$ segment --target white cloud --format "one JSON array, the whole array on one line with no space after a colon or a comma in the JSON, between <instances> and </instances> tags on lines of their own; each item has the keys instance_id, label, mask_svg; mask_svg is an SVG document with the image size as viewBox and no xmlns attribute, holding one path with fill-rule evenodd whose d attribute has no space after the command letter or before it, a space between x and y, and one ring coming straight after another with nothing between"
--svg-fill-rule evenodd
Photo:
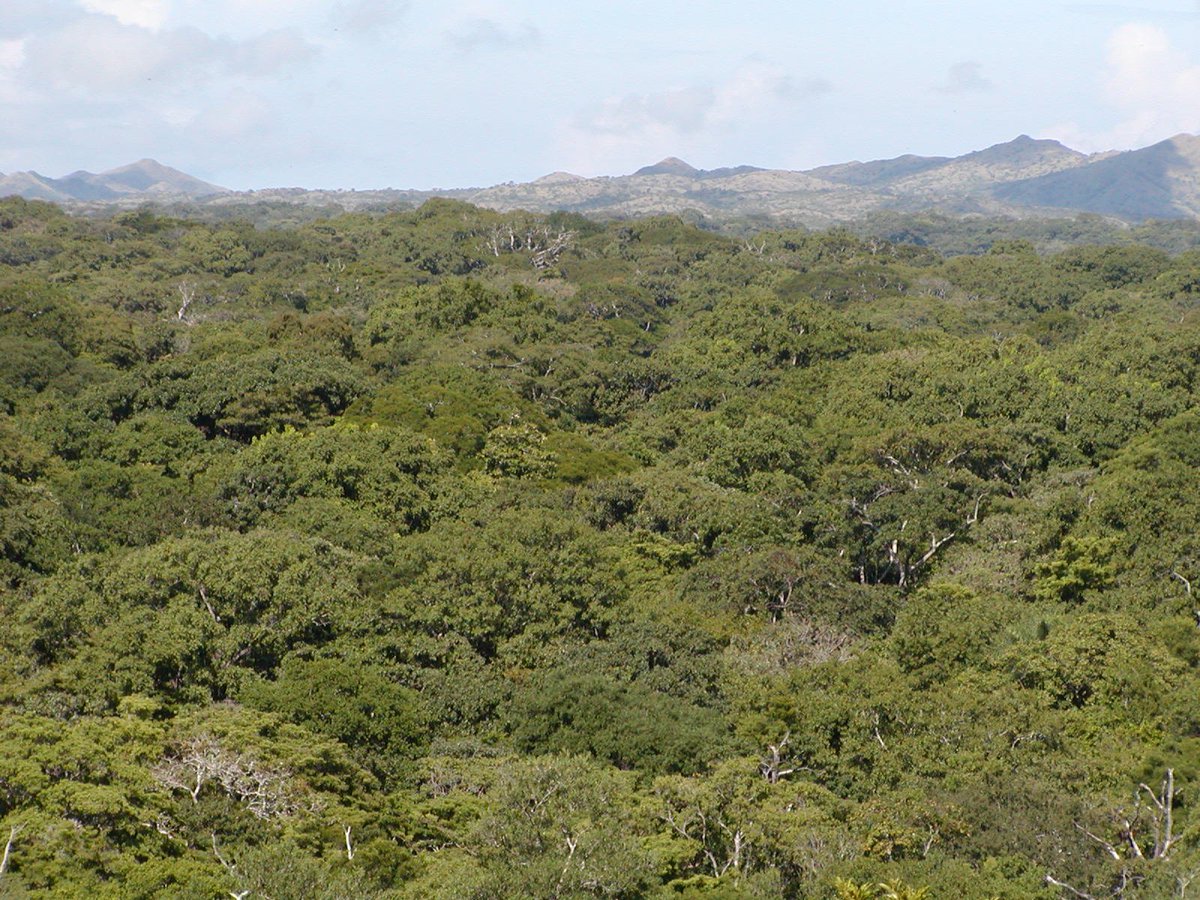
<instances>
[{"instance_id":1,"label":"white cloud","mask_svg":"<svg viewBox=\"0 0 1200 900\"><path fill-rule=\"evenodd\" d=\"M20 68L26 59L25 39L13 39L11 40L0 40L0 70L14 70Z\"/></svg>"},{"instance_id":2,"label":"white cloud","mask_svg":"<svg viewBox=\"0 0 1200 900\"><path fill-rule=\"evenodd\" d=\"M267 76L314 56L316 49L294 30L278 30L244 40L216 38L190 27L153 31L137 25L124 25L107 17L91 16L77 20L59 29L32 39L27 67L35 85L94 94L162 84L198 87L201 83L223 75Z\"/></svg>"},{"instance_id":3,"label":"white cloud","mask_svg":"<svg viewBox=\"0 0 1200 900\"><path fill-rule=\"evenodd\" d=\"M541 40L541 33L535 26L527 22L510 26L496 19L484 17L477 17L462 22L445 34L449 42L461 51L519 49L536 46Z\"/></svg>"},{"instance_id":4,"label":"white cloud","mask_svg":"<svg viewBox=\"0 0 1200 900\"><path fill-rule=\"evenodd\" d=\"M79 0L81 6L88 11L112 16L123 25L134 25L150 29L160 29L165 23L169 12L167 0Z\"/></svg>"},{"instance_id":5,"label":"white cloud","mask_svg":"<svg viewBox=\"0 0 1200 900\"><path fill-rule=\"evenodd\" d=\"M716 89L713 104L707 118L711 124L730 124L767 114L779 105L819 96L832 90L832 84L823 78L813 78L797 81L777 67L759 63L754 63L741 67L731 79Z\"/></svg>"},{"instance_id":6,"label":"white cloud","mask_svg":"<svg viewBox=\"0 0 1200 900\"><path fill-rule=\"evenodd\" d=\"M208 141L227 141L242 138L265 129L272 116L272 105L262 96L254 92L242 89L231 91L188 123L201 139Z\"/></svg>"},{"instance_id":7,"label":"white cloud","mask_svg":"<svg viewBox=\"0 0 1200 900\"><path fill-rule=\"evenodd\" d=\"M175 128L183 128L194 122L199 114L198 110L193 107L185 105L167 105L160 110L162 121Z\"/></svg>"},{"instance_id":8,"label":"white cloud","mask_svg":"<svg viewBox=\"0 0 1200 900\"><path fill-rule=\"evenodd\" d=\"M10 40L0 40L0 104L15 105L24 99L22 91L17 81L17 73L26 60L25 43L24 39L12 39Z\"/></svg>"},{"instance_id":9,"label":"white cloud","mask_svg":"<svg viewBox=\"0 0 1200 900\"><path fill-rule=\"evenodd\" d=\"M1059 135L1067 144L1089 151L1142 147L1182 132L1200 132L1200 62L1172 44L1167 32L1155 25L1132 23L1121 26L1111 34L1107 47L1107 70L1103 84L1104 94L1119 119L1111 128L1094 131L1070 123L1048 130Z\"/></svg>"},{"instance_id":10,"label":"white cloud","mask_svg":"<svg viewBox=\"0 0 1200 900\"><path fill-rule=\"evenodd\" d=\"M1200 110L1200 65L1172 46L1165 30L1155 26L1132 24L1119 28L1110 39L1108 58L1112 71L1108 84L1109 93L1122 105L1132 108L1150 107L1160 114L1169 114L1171 106L1182 100L1188 106L1186 112L1193 121Z\"/></svg>"},{"instance_id":11,"label":"white cloud","mask_svg":"<svg viewBox=\"0 0 1200 900\"><path fill-rule=\"evenodd\" d=\"M827 93L833 88L825 79L815 78L797 81L779 67L753 61L736 70L727 80L716 84L696 85L646 94L633 94L610 99L560 128L560 142L569 167L585 172L642 165L660 157L685 152L685 146L697 147L719 142L731 134L787 113L803 100Z\"/></svg>"},{"instance_id":12,"label":"white cloud","mask_svg":"<svg viewBox=\"0 0 1200 900\"><path fill-rule=\"evenodd\" d=\"M94 17L76 21L55 32L37 36L31 42L29 73L36 84L59 88L79 87L88 90L108 90L129 87L151 78L159 69L194 58L198 45L204 44L205 36L195 31L178 32L164 38L142 27L124 26L110 19Z\"/></svg>"},{"instance_id":13,"label":"white cloud","mask_svg":"<svg viewBox=\"0 0 1200 900\"><path fill-rule=\"evenodd\" d=\"M945 81L935 89L944 93L966 93L991 91L994 87L993 83L983 76L981 63L971 61L964 61L952 65L948 71Z\"/></svg>"},{"instance_id":14,"label":"white cloud","mask_svg":"<svg viewBox=\"0 0 1200 900\"><path fill-rule=\"evenodd\" d=\"M830 90L829 83L819 79L813 79L798 85L779 68L760 64L750 64L736 71L730 79L719 85L701 85L647 94L634 94L608 100L578 123L582 130L606 134L635 134L644 130L665 129L685 134L714 127L731 125L757 116L767 109L790 99L820 94Z\"/></svg>"},{"instance_id":15,"label":"white cloud","mask_svg":"<svg viewBox=\"0 0 1200 900\"><path fill-rule=\"evenodd\" d=\"M316 56L316 47L308 42L299 31L289 28L270 31L247 40L237 41L218 39L213 42L213 59L223 65L231 72L253 76L268 76L307 61Z\"/></svg>"},{"instance_id":16,"label":"white cloud","mask_svg":"<svg viewBox=\"0 0 1200 900\"><path fill-rule=\"evenodd\" d=\"M655 130L674 131L683 134L692 133L702 128L716 101L715 90L706 86L697 86L648 94L629 95L608 100L578 123L581 130L604 135L635 135Z\"/></svg>"},{"instance_id":17,"label":"white cloud","mask_svg":"<svg viewBox=\"0 0 1200 900\"><path fill-rule=\"evenodd\" d=\"M409 3L404 0L341 0L333 8L328 19L334 28L347 30L351 32L368 34L394 25L407 11Z\"/></svg>"},{"instance_id":18,"label":"white cloud","mask_svg":"<svg viewBox=\"0 0 1200 900\"><path fill-rule=\"evenodd\" d=\"M189 25L210 33L243 37L282 27L301 29L313 40L329 40L333 34L371 37L386 31L405 16L411 4L410 0L168 0L170 8L167 24L177 27Z\"/></svg>"}]
</instances>

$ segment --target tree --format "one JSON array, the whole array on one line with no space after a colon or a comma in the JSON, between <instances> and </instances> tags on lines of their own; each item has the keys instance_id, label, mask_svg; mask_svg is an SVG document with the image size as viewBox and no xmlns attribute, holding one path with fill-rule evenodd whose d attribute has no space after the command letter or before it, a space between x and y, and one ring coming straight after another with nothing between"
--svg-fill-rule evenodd
<instances>
[{"instance_id":1,"label":"tree","mask_svg":"<svg viewBox=\"0 0 1200 900\"><path fill-rule=\"evenodd\" d=\"M481 821L471 841L484 867L482 882L471 896L633 897L645 890L650 884L652 862L637 836L628 778L579 757L551 756L513 762L506 768L491 795L492 813Z\"/></svg>"},{"instance_id":2,"label":"tree","mask_svg":"<svg viewBox=\"0 0 1200 900\"><path fill-rule=\"evenodd\" d=\"M481 454L487 471L502 477L525 478L545 478L554 472L555 457L541 448L547 438L535 426L523 423L497 426L488 433Z\"/></svg>"},{"instance_id":3,"label":"tree","mask_svg":"<svg viewBox=\"0 0 1200 900\"><path fill-rule=\"evenodd\" d=\"M601 676L551 669L518 692L508 714L515 744L523 753L588 753L621 769L635 768L654 773L699 771L722 753L725 740L719 715L646 688L640 683L620 684Z\"/></svg>"},{"instance_id":4,"label":"tree","mask_svg":"<svg viewBox=\"0 0 1200 900\"><path fill-rule=\"evenodd\" d=\"M184 740L170 751L152 770L154 777L168 790L181 790L190 795L193 805L207 786L219 790L240 803L258 819L271 819L292 816L301 808L291 784L292 774L286 769L263 765L252 757L232 752L210 734L198 734Z\"/></svg>"}]
</instances>

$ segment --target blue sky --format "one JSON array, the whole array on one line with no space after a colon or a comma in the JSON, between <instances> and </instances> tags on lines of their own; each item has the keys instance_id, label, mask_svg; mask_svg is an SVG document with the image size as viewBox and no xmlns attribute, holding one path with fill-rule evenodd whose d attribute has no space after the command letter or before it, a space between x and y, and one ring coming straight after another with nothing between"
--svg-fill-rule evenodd
<instances>
[{"instance_id":1,"label":"blue sky","mask_svg":"<svg viewBox=\"0 0 1200 900\"><path fill-rule=\"evenodd\" d=\"M585 175L622 174L672 154L703 168L743 164L794 169L907 154L954 155L1028 133L1090 152L1144 146L1183 131L1200 133L1200 4L1194 0L1130 2L780 2L776 0L615 0L559 4L490 0L0 0L0 172L33 169L56 177L82 167L96 172L147 156L228 187L459 187L528 180L558 169Z\"/></svg>"}]
</instances>

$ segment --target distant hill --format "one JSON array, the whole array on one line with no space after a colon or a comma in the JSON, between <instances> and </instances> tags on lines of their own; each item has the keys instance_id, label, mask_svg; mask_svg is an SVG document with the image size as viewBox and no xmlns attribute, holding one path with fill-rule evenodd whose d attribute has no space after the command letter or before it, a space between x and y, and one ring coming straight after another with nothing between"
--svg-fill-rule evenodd
<instances>
[{"instance_id":1,"label":"distant hill","mask_svg":"<svg viewBox=\"0 0 1200 900\"><path fill-rule=\"evenodd\" d=\"M688 178L698 177L702 172L682 160L675 157L669 157L653 165L640 168L633 175L638 176L663 175L673 175Z\"/></svg>"},{"instance_id":2,"label":"distant hill","mask_svg":"<svg viewBox=\"0 0 1200 900\"><path fill-rule=\"evenodd\" d=\"M712 218L762 216L814 226L850 222L881 210L912 211L935 210L947 213L1023 216L1087 212L1130 219L1200 217L1200 137L1182 136L1143 151L1086 155L1056 141L1023 136L957 157L926 157L909 154L894 159L844 163L797 172L743 166L705 171L673 156L624 176L566 180L552 179L457 192L452 195L489 208L543 211L562 209L598 216L636 216L654 213L695 213Z\"/></svg>"},{"instance_id":3,"label":"distant hill","mask_svg":"<svg viewBox=\"0 0 1200 900\"><path fill-rule=\"evenodd\" d=\"M997 186L994 193L1008 203L1029 207L1084 210L1135 219L1158 218L1200 218L1200 137L1182 134L1146 148L1107 156L1083 166Z\"/></svg>"},{"instance_id":4,"label":"distant hill","mask_svg":"<svg viewBox=\"0 0 1200 900\"><path fill-rule=\"evenodd\" d=\"M203 198L228 192L225 188L210 184L187 174L149 159L96 174L85 171L78 171L58 179L45 177L35 172L22 172L0 177L0 196L18 195L26 198L63 202L100 202L131 199Z\"/></svg>"},{"instance_id":5,"label":"distant hill","mask_svg":"<svg viewBox=\"0 0 1200 900\"><path fill-rule=\"evenodd\" d=\"M1089 157L1056 141L1038 140L1022 135L1012 141L975 151L890 181L876 184L876 188L883 188L900 198L904 205L927 205L932 200L950 207L984 205L991 199L997 186L1088 164Z\"/></svg>"},{"instance_id":6,"label":"distant hill","mask_svg":"<svg viewBox=\"0 0 1200 900\"><path fill-rule=\"evenodd\" d=\"M810 174L832 182L863 187L875 187L888 184L904 177L939 167L952 160L947 157L924 157L907 154L894 159L873 161L865 163L856 161L848 163L826 166L810 170Z\"/></svg>"},{"instance_id":7,"label":"distant hill","mask_svg":"<svg viewBox=\"0 0 1200 900\"><path fill-rule=\"evenodd\" d=\"M249 204L288 204L348 210L415 205L433 197L450 197L497 210L572 211L599 218L671 214L699 215L714 220L761 218L816 227L852 222L885 211L1024 217L1092 213L1132 221L1156 218L1200 219L1200 137L1185 134L1137 151L1084 154L1055 141L1024 136L956 157L905 155L891 159L829 165L805 171L770 170L746 165L704 171L672 156L627 175L589 178L558 171L530 182L451 190L392 190L342 191L285 188L233 193L147 159L97 175L81 171L56 180L30 171L0 177L0 193L75 205L169 203L183 201L223 214Z\"/></svg>"},{"instance_id":8,"label":"distant hill","mask_svg":"<svg viewBox=\"0 0 1200 900\"><path fill-rule=\"evenodd\" d=\"M45 177L36 172L30 171L16 173L0 178L0 195L10 196L15 195L30 199L54 201L64 199L64 195L55 187L54 180Z\"/></svg>"}]
</instances>

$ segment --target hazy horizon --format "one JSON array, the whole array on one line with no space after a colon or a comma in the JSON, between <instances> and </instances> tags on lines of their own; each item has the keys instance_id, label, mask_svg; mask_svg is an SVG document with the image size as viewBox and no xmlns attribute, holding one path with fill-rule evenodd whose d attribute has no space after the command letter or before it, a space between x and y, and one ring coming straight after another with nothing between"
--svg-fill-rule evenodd
<instances>
[{"instance_id":1,"label":"hazy horizon","mask_svg":"<svg viewBox=\"0 0 1200 900\"><path fill-rule=\"evenodd\" d=\"M265 184L244 188L231 189L238 192L297 189L321 191L360 191L393 190L424 192L480 189L515 183L511 178L487 184L422 186L404 185L343 187L338 185ZM58 174L36 170L23 170L55 181L80 173L100 175L148 162L168 167L189 176L194 174L172 165L170 161L144 157L99 172L77 167L68 172ZM595 175L578 177L615 178L633 175L640 169L674 160L690 165L690 161L673 155L657 160L648 160L631 171L599 173ZM830 160L811 166L808 170L837 165L876 162L880 159L852 159ZM760 168L751 163L731 161L722 166L715 166L711 169L692 167L703 172L715 169L729 169L745 166ZM530 183L544 177L556 175L579 175L562 169L557 169L520 183ZM1000 142L1000 145L1011 143L1023 137L1038 141L1056 139L1040 138L1025 133ZM914 155L932 158L946 156L935 152ZM990 147L979 147L965 152L970 153L990 149ZM0 175L11 175L15 172L0 172ZM1169 140L1179 134L1162 139ZM1096 151L1103 156L1106 151ZM1129 149L1144 149L1139 146Z\"/></svg>"},{"instance_id":2,"label":"hazy horizon","mask_svg":"<svg viewBox=\"0 0 1200 900\"><path fill-rule=\"evenodd\" d=\"M1200 6L1195 2L944 4L925 1L908 4L903 16L876 0L833 10L758 0L743 5L611 2L601 9L545 8L527 2L335 0L8 0L0 22L0 169L61 177L80 168L97 173L147 157L234 191L272 187L451 189L530 181L557 170L588 176L625 174L670 155L703 169L742 165L791 170L904 155L955 156L1028 134L1087 152L1134 149L1200 128Z\"/></svg>"}]
</instances>

